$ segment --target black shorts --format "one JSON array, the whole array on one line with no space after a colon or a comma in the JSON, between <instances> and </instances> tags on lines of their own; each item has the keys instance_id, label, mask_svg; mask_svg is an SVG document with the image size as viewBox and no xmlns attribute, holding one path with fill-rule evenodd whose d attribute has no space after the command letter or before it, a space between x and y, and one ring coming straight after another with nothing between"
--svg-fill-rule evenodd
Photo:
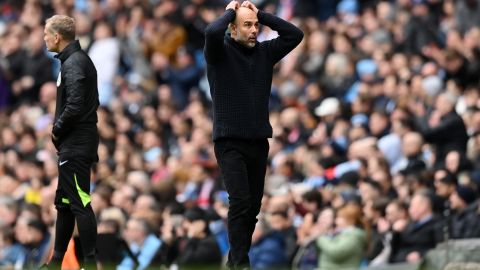
<instances>
[{"instance_id":1,"label":"black shorts","mask_svg":"<svg viewBox=\"0 0 480 270\"><path fill-rule=\"evenodd\" d=\"M55 200L55 204L57 208L62 207L62 208L69 207L75 212L75 210L82 212L90 203L90 175L93 162L91 159L83 157L72 157L64 158L60 157L58 163L58 170L59 174Z\"/></svg>"}]
</instances>

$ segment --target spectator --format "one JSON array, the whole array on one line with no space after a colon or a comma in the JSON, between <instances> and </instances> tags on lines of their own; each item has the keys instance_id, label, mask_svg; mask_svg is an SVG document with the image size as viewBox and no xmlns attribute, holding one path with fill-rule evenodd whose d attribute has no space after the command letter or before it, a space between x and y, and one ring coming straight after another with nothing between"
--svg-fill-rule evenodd
<instances>
[{"instance_id":1,"label":"spectator","mask_svg":"<svg viewBox=\"0 0 480 270\"><path fill-rule=\"evenodd\" d=\"M286 235L280 230L272 228L273 225L283 227L288 214L280 212L274 212L269 215L265 221L259 222L255 229L252 239L252 245L249 254L252 269L282 269L287 268L288 262L286 251Z\"/></svg>"},{"instance_id":2,"label":"spectator","mask_svg":"<svg viewBox=\"0 0 480 270\"><path fill-rule=\"evenodd\" d=\"M11 99L11 104L19 104L21 100L19 98L20 93L22 89L20 85L23 71L24 61L26 54L25 50L22 47L22 41L23 29L17 28L21 31L13 32L9 33L4 39L4 43L1 50L2 56L5 60L2 67L4 76L8 83L8 87L11 92L9 96ZM22 27L18 25L17 27Z\"/></svg>"},{"instance_id":3,"label":"spectator","mask_svg":"<svg viewBox=\"0 0 480 270\"><path fill-rule=\"evenodd\" d=\"M421 171L425 169L426 165L423 159L422 153L423 139L420 133L412 132L407 132L402 138L402 153L404 157L397 165L395 169L396 171L401 170L405 174L413 173Z\"/></svg>"},{"instance_id":4,"label":"spectator","mask_svg":"<svg viewBox=\"0 0 480 270\"><path fill-rule=\"evenodd\" d=\"M95 188L94 192L91 193L92 207L95 214L98 218L102 211L110 206L110 199L112 195L112 189L106 185L99 185Z\"/></svg>"},{"instance_id":5,"label":"spectator","mask_svg":"<svg viewBox=\"0 0 480 270\"><path fill-rule=\"evenodd\" d=\"M221 216L213 209L215 208L211 208L207 210L207 214L209 221L209 229L211 233L215 238L220 250L223 259L228 255L229 248L228 237L228 233L226 221L226 216ZM228 209L228 201L226 206L223 206L225 213Z\"/></svg>"},{"instance_id":6,"label":"spectator","mask_svg":"<svg viewBox=\"0 0 480 270\"><path fill-rule=\"evenodd\" d=\"M198 207L188 209L185 213L185 224L186 238L183 240L184 242L183 248L179 249L179 255L177 259L177 262L180 267L193 266L197 267L201 266L218 267L221 262L221 255L219 247L214 237L210 234L206 215L205 211Z\"/></svg>"},{"instance_id":7,"label":"spectator","mask_svg":"<svg viewBox=\"0 0 480 270\"><path fill-rule=\"evenodd\" d=\"M19 244L15 243L15 239L14 232L12 228L6 225L2 225L0 228L0 267L5 268L14 268L20 266L18 265L23 265L26 256L26 252L24 248Z\"/></svg>"},{"instance_id":8,"label":"spectator","mask_svg":"<svg viewBox=\"0 0 480 270\"><path fill-rule=\"evenodd\" d=\"M427 192L423 191L418 191L413 197L409 209L410 222L401 224L399 222L394 229L394 233L392 241L393 251L392 249L391 260L393 262L419 262L427 251L435 246L438 241L438 234L437 219L433 216L432 200Z\"/></svg>"},{"instance_id":9,"label":"spectator","mask_svg":"<svg viewBox=\"0 0 480 270\"><path fill-rule=\"evenodd\" d=\"M370 261L379 255L384 248L382 240L382 233L379 227L379 221L385 218L386 208L389 202L389 198L382 197L377 200L366 203L363 209L363 214L369 224L370 230L370 242L365 256L368 261Z\"/></svg>"},{"instance_id":10,"label":"spectator","mask_svg":"<svg viewBox=\"0 0 480 270\"><path fill-rule=\"evenodd\" d=\"M433 143L436 147L435 160L435 167L438 168L443 165L448 152L454 150L458 151L461 155L465 155L466 149L466 145L468 138L464 122L454 110L454 106L457 98L451 93L443 93L436 98L435 109L428 125L422 125L421 132L427 142Z\"/></svg>"},{"instance_id":11,"label":"spectator","mask_svg":"<svg viewBox=\"0 0 480 270\"><path fill-rule=\"evenodd\" d=\"M475 238L479 237L477 228L479 219L477 212L476 214L477 205L475 202L477 198L477 193L471 187L459 185L456 189L457 190L450 195L450 204L453 211L453 215L451 217L451 222L449 225L451 230L450 234L451 238L457 239L460 238Z\"/></svg>"},{"instance_id":12,"label":"spectator","mask_svg":"<svg viewBox=\"0 0 480 270\"><path fill-rule=\"evenodd\" d=\"M480 6L478 1L460 1L455 3L455 9L454 7L457 22L458 24L458 29L463 33L472 27L478 24L478 16L476 15L480 13Z\"/></svg>"},{"instance_id":13,"label":"spectator","mask_svg":"<svg viewBox=\"0 0 480 270\"><path fill-rule=\"evenodd\" d=\"M384 265L388 264L391 254L393 246L392 245L392 241L394 230L398 230L402 227L408 222L408 207L402 202L398 200L390 201L385 210L385 218L380 218L376 225L377 229L380 234L383 247L381 251L376 257L371 259L369 265L374 266Z\"/></svg>"},{"instance_id":14,"label":"spectator","mask_svg":"<svg viewBox=\"0 0 480 270\"><path fill-rule=\"evenodd\" d=\"M293 266L302 269L315 269L318 265L318 259L317 240L321 235L328 234L333 229L335 217L333 208L325 207L318 216L316 220L314 216L305 215L304 221L297 232L297 236L299 247L293 262Z\"/></svg>"},{"instance_id":15,"label":"spectator","mask_svg":"<svg viewBox=\"0 0 480 270\"><path fill-rule=\"evenodd\" d=\"M325 72L320 79L321 86L324 86L327 96L343 97L347 90L353 83L353 65L345 54L338 53L334 53L329 55L326 59L325 66Z\"/></svg>"},{"instance_id":16,"label":"spectator","mask_svg":"<svg viewBox=\"0 0 480 270\"><path fill-rule=\"evenodd\" d=\"M120 58L120 48L117 40L113 35L113 30L109 24L105 22L101 22L96 25L94 29L94 39L89 50L89 55L96 67L100 66L103 68L98 69L98 86L100 104L104 106L108 106L113 98L114 92L114 80L117 71Z\"/></svg>"},{"instance_id":17,"label":"spectator","mask_svg":"<svg viewBox=\"0 0 480 270\"><path fill-rule=\"evenodd\" d=\"M413 0L412 3L412 15L406 27L405 32L405 52L413 54L421 54L425 47L433 44L439 45L438 36L436 25L435 16L434 12L430 12L429 5L428 1L422 0ZM421 31L417 31L419 30L422 24Z\"/></svg>"},{"instance_id":18,"label":"spectator","mask_svg":"<svg viewBox=\"0 0 480 270\"><path fill-rule=\"evenodd\" d=\"M166 14L157 19L157 25L156 29L153 29L153 32L147 43L149 55L150 55L156 52L160 53L166 57L168 61L173 62L175 61L175 56L177 49L181 47L185 43L186 39L186 33L183 27L179 25L175 20L174 16Z\"/></svg>"},{"instance_id":19,"label":"spectator","mask_svg":"<svg viewBox=\"0 0 480 270\"><path fill-rule=\"evenodd\" d=\"M312 189L302 194L302 200L301 205L303 209L306 213L314 215L318 215L322 209L323 203L322 197L321 193L317 190L316 189Z\"/></svg>"},{"instance_id":20,"label":"spectator","mask_svg":"<svg viewBox=\"0 0 480 270\"><path fill-rule=\"evenodd\" d=\"M434 177L434 184L436 192L436 200L437 206L435 208L445 210L450 207L451 207L449 203L449 199L456 189L458 184L458 181L456 177L446 171L438 170ZM444 171L445 175L442 175L443 173ZM444 211L439 211L442 212Z\"/></svg>"},{"instance_id":21,"label":"spectator","mask_svg":"<svg viewBox=\"0 0 480 270\"><path fill-rule=\"evenodd\" d=\"M22 72L22 76L13 86L14 91L18 94L16 96L20 102L25 102L32 103L38 100L39 98L40 87L46 82L53 81L52 60L46 56L43 38L43 29L38 27L31 31L28 42L29 46L26 52L25 64Z\"/></svg>"},{"instance_id":22,"label":"spectator","mask_svg":"<svg viewBox=\"0 0 480 270\"><path fill-rule=\"evenodd\" d=\"M146 269L151 264L159 249L162 243L155 235L151 233L147 221L140 219L132 218L127 221L124 239L128 244L130 250L135 257L136 258L132 258L128 255L125 256L117 267L118 270L136 269L141 270Z\"/></svg>"},{"instance_id":23,"label":"spectator","mask_svg":"<svg viewBox=\"0 0 480 270\"><path fill-rule=\"evenodd\" d=\"M106 266L115 265L119 264L123 258L124 253L127 252L133 258L134 256L129 248L127 243L120 236L120 226L119 222L113 219L103 219L98 222L97 232L98 230L98 239L96 247L98 251L98 259L102 264ZM113 246L117 247L114 249L110 248Z\"/></svg>"},{"instance_id":24,"label":"spectator","mask_svg":"<svg viewBox=\"0 0 480 270\"><path fill-rule=\"evenodd\" d=\"M349 204L339 210L335 219L335 231L322 235L317 239L317 243L319 250L319 261L318 265L319 269L356 269L360 267L360 264L363 257L365 248L368 242L367 234L362 224L361 217L361 211L357 205Z\"/></svg>"},{"instance_id":25,"label":"spectator","mask_svg":"<svg viewBox=\"0 0 480 270\"><path fill-rule=\"evenodd\" d=\"M44 264L47 259L50 243L50 234L47 230L47 226L43 222L39 220L24 218L19 218L15 226L15 237L26 251L26 255L22 265L23 268L28 268L32 267L37 268Z\"/></svg>"},{"instance_id":26,"label":"spectator","mask_svg":"<svg viewBox=\"0 0 480 270\"><path fill-rule=\"evenodd\" d=\"M2 223L3 225L12 226L15 224L18 216L19 211L19 207L16 201L10 197L6 196L6 193L4 196L0 197L0 215L2 218ZM9 179L13 180L13 177Z\"/></svg>"},{"instance_id":27,"label":"spectator","mask_svg":"<svg viewBox=\"0 0 480 270\"><path fill-rule=\"evenodd\" d=\"M124 213L128 215L132 213L134 205L135 200L138 195L137 191L131 186L129 185L122 185L122 186L115 190L113 194L112 195L111 201L113 206L120 208Z\"/></svg>"},{"instance_id":28,"label":"spectator","mask_svg":"<svg viewBox=\"0 0 480 270\"><path fill-rule=\"evenodd\" d=\"M198 66L194 57L193 52L184 47L177 49L175 56L175 65L169 67L167 71L170 75L167 80L172 87L174 103L180 109L184 109L188 104L190 95L191 95L193 88L197 86L201 75L201 71Z\"/></svg>"}]
</instances>

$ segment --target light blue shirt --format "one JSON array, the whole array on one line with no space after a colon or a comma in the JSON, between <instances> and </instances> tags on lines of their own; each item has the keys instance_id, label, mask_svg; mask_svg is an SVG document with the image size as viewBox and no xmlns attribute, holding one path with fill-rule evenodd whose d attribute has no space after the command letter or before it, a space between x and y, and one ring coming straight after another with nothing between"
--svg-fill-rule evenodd
<instances>
[{"instance_id":1,"label":"light blue shirt","mask_svg":"<svg viewBox=\"0 0 480 270\"><path fill-rule=\"evenodd\" d=\"M126 255L116 269L119 270L134 270L132 269L141 270L146 269L150 264L153 259L160 248L162 243L160 239L154 235L150 233L145 239L142 246L135 244L130 244L129 248L132 252L132 253L137 255L137 259L139 264L137 268L135 268L135 262L130 256Z\"/></svg>"}]
</instances>

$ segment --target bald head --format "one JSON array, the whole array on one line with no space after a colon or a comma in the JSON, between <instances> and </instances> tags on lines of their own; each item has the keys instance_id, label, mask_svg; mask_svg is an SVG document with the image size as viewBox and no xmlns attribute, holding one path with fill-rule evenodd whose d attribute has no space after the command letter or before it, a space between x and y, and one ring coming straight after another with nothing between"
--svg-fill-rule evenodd
<instances>
[{"instance_id":1,"label":"bald head","mask_svg":"<svg viewBox=\"0 0 480 270\"><path fill-rule=\"evenodd\" d=\"M249 8L245 7L239 7L236 12L235 24L236 24L240 21L247 19L253 20L257 20L257 15L254 11Z\"/></svg>"},{"instance_id":2,"label":"bald head","mask_svg":"<svg viewBox=\"0 0 480 270\"><path fill-rule=\"evenodd\" d=\"M234 40L244 46L249 48L253 48L256 44L256 40L259 28L259 24L256 12L249 8L241 6L236 11L236 17L234 22L230 24L230 28L231 36Z\"/></svg>"},{"instance_id":3,"label":"bald head","mask_svg":"<svg viewBox=\"0 0 480 270\"><path fill-rule=\"evenodd\" d=\"M423 144L423 140L422 135L416 132L408 132L403 136L402 141L402 150L404 155L408 157L412 157L418 155L421 151L421 149Z\"/></svg>"},{"instance_id":4,"label":"bald head","mask_svg":"<svg viewBox=\"0 0 480 270\"><path fill-rule=\"evenodd\" d=\"M447 114L454 110L456 102L457 102L457 98L454 94L449 92L445 92L445 93L440 94L437 98L435 106L438 111L440 111L440 112L442 116Z\"/></svg>"}]
</instances>

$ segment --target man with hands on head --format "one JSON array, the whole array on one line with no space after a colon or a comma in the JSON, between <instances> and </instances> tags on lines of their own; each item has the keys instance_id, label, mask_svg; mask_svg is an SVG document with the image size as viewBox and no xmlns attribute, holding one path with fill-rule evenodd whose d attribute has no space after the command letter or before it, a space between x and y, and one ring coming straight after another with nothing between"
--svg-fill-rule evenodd
<instances>
[{"instance_id":1,"label":"man with hands on head","mask_svg":"<svg viewBox=\"0 0 480 270\"><path fill-rule=\"evenodd\" d=\"M207 64L207 73L213 104L213 116L214 120L213 137L215 153L229 197L228 225L230 248L227 265L232 269L239 269L250 266L248 255L251 244L251 237L257 221L256 217L260 209L263 192L269 146L267 138L272 137L272 128L269 122L268 105L273 73L273 66L297 46L303 38L303 32L292 24L273 15L262 11L249 1L245 1L241 4L232 0L226 7L225 13L209 25L204 32L206 38L204 52ZM258 42L259 23L265 25L278 32L278 37L269 41ZM230 33L226 35L227 27Z\"/></svg>"}]
</instances>

